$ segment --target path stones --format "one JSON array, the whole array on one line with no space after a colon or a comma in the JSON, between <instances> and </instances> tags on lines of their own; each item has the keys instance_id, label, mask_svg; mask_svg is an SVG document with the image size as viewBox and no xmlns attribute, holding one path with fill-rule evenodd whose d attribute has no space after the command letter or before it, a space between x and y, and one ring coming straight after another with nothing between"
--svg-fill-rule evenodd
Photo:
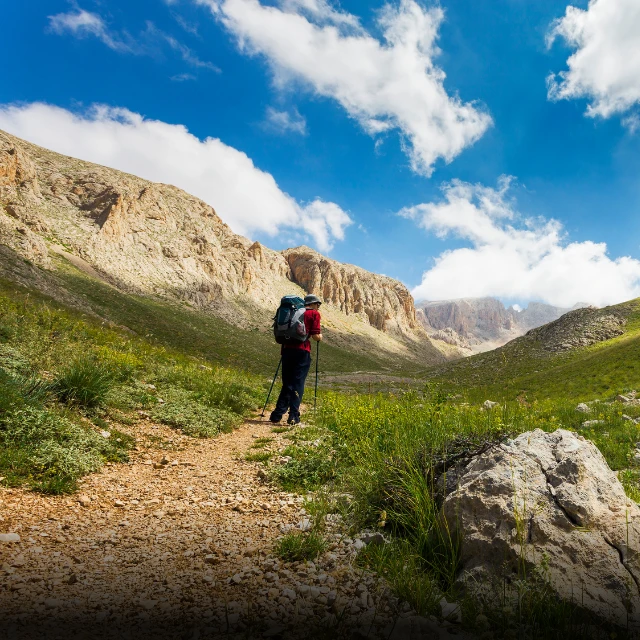
<instances>
[{"instance_id":1,"label":"path stones","mask_svg":"<svg viewBox=\"0 0 640 640\"><path fill-rule=\"evenodd\" d=\"M15 533L2 533L4 534L0 534L0 542L9 543L15 543L20 542L21 539L19 534Z\"/></svg>"}]
</instances>

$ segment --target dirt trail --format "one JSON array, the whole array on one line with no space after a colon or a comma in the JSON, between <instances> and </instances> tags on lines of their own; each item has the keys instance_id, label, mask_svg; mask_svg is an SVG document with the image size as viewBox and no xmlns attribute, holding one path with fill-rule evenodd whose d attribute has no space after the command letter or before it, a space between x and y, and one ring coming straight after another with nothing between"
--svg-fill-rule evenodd
<instances>
[{"instance_id":1,"label":"dirt trail","mask_svg":"<svg viewBox=\"0 0 640 640\"><path fill-rule=\"evenodd\" d=\"M363 541L346 538L339 530L339 523L328 523L329 550L315 563L284 563L273 555L275 539L290 527L305 528L304 498L279 491L259 478L259 465L242 459L257 437L275 437L274 446L285 446L281 436L272 433L269 422L250 421L234 432L209 440L196 440L146 420L129 429L139 443L128 464L109 465L85 479L77 496L45 496L19 489L0 489L0 533L18 533L20 542L0 542L0 638L165 638L270 637L274 638L331 637L437 638L445 630L400 606L376 577L354 566L353 560Z\"/></svg>"}]
</instances>

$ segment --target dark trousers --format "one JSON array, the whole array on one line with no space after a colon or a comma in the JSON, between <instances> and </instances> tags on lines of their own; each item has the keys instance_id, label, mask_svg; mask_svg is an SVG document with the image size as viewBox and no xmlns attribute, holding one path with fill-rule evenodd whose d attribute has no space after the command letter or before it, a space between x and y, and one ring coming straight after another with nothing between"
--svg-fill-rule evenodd
<instances>
[{"instance_id":1,"label":"dark trousers","mask_svg":"<svg viewBox=\"0 0 640 640\"><path fill-rule=\"evenodd\" d=\"M278 421L288 411L290 420L298 421L300 416L299 408L303 397L305 381L311 365L311 353L300 349L282 349L282 388L274 410L271 415L271 421Z\"/></svg>"}]
</instances>

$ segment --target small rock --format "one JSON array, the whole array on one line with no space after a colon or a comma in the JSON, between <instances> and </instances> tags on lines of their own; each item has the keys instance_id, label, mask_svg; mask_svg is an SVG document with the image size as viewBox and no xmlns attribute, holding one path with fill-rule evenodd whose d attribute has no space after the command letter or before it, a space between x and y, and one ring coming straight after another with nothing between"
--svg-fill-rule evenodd
<instances>
[{"instance_id":1,"label":"small rock","mask_svg":"<svg viewBox=\"0 0 640 640\"><path fill-rule=\"evenodd\" d=\"M80 495L77 499L77 501L80 505L84 507L88 507L91 503L92 501L90 497L86 495Z\"/></svg>"},{"instance_id":2,"label":"small rock","mask_svg":"<svg viewBox=\"0 0 640 640\"><path fill-rule=\"evenodd\" d=\"M590 412L590 408L587 404L583 403L581 403L576 406L576 411L583 412L581 413L586 413Z\"/></svg>"},{"instance_id":3,"label":"small rock","mask_svg":"<svg viewBox=\"0 0 640 640\"><path fill-rule=\"evenodd\" d=\"M111 434L109 431L103 430L99 432L101 436L106 439L110 438Z\"/></svg>"},{"instance_id":4,"label":"small rock","mask_svg":"<svg viewBox=\"0 0 640 640\"><path fill-rule=\"evenodd\" d=\"M10 561L10 565L14 567L20 567L24 566L25 562L25 558L22 554L18 554Z\"/></svg>"},{"instance_id":5,"label":"small rock","mask_svg":"<svg viewBox=\"0 0 640 640\"><path fill-rule=\"evenodd\" d=\"M586 428L591 427L597 425L603 424L606 422L603 420L587 420L589 421L584 421L581 425L582 428Z\"/></svg>"},{"instance_id":6,"label":"small rock","mask_svg":"<svg viewBox=\"0 0 640 640\"><path fill-rule=\"evenodd\" d=\"M627 404L631 402L631 399L624 395L620 394L616 396L615 401Z\"/></svg>"},{"instance_id":7,"label":"small rock","mask_svg":"<svg viewBox=\"0 0 640 640\"><path fill-rule=\"evenodd\" d=\"M440 602L442 617L446 620L453 622L461 622L462 617L460 607L458 603L448 603L446 599L442 598Z\"/></svg>"},{"instance_id":8,"label":"small rock","mask_svg":"<svg viewBox=\"0 0 640 640\"><path fill-rule=\"evenodd\" d=\"M3 533L5 534L0 534L0 542L4 542L8 543L15 542L20 542L20 538L19 534L15 533Z\"/></svg>"},{"instance_id":9,"label":"small rock","mask_svg":"<svg viewBox=\"0 0 640 640\"><path fill-rule=\"evenodd\" d=\"M384 545L385 541L384 537L379 531L374 533L363 533L360 537L363 542L368 545Z\"/></svg>"},{"instance_id":10,"label":"small rock","mask_svg":"<svg viewBox=\"0 0 640 640\"><path fill-rule=\"evenodd\" d=\"M153 463L153 468L156 469L162 469L166 466L160 463Z\"/></svg>"},{"instance_id":11,"label":"small rock","mask_svg":"<svg viewBox=\"0 0 640 640\"><path fill-rule=\"evenodd\" d=\"M489 400L485 400L483 404L483 408L489 410L497 406L500 403Z\"/></svg>"},{"instance_id":12,"label":"small rock","mask_svg":"<svg viewBox=\"0 0 640 640\"><path fill-rule=\"evenodd\" d=\"M622 417L623 420L628 421L634 422L634 418L631 417L625 414L623 414Z\"/></svg>"},{"instance_id":13,"label":"small rock","mask_svg":"<svg viewBox=\"0 0 640 640\"><path fill-rule=\"evenodd\" d=\"M116 499L115 501L114 499L114 506L119 508L123 508L125 505L125 503L121 500Z\"/></svg>"},{"instance_id":14,"label":"small rock","mask_svg":"<svg viewBox=\"0 0 640 640\"><path fill-rule=\"evenodd\" d=\"M169 460L166 456L162 456L164 457L160 460L160 464L164 465L168 465L170 461Z\"/></svg>"},{"instance_id":15,"label":"small rock","mask_svg":"<svg viewBox=\"0 0 640 640\"><path fill-rule=\"evenodd\" d=\"M62 601L59 600L54 598L46 598L44 601L45 607L49 609L52 609L60 607L62 605Z\"/></svg>"},{"instance_id":16,"label":"small rock","mask_svg":"<svg viewBox=\"0 0 640 640\"><path fill-rule=\"evenodd\" d=\"M302 531L304 532L309 531L313 528L313 526L311 522L308 518L304 518L298 525L298 528Z\"/></svg>"},{"instance_id":17,"label":"small rock","mask_svg":"<svg viewBox=\"0 0 640 640\"><path fill-rule=\"evenodd\" d=\"M213 564L211 565L218 563L219 560L217 556L213 554L206 554L204 558L204 562L207 564Z\"/></svg>"}]
</instances>

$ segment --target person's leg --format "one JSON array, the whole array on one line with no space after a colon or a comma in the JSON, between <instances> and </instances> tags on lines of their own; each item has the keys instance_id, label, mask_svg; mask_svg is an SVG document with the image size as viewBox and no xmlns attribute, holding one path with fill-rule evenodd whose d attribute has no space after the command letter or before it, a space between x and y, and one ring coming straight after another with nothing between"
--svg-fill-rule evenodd
<instances>
[{"instance_id":1,"label":"person's leg","mask_svg":"<svg viewBox=\"0 0 640 640\"><path fill-rule=\"evenodd\" d=\"M299 409L303 397L305 381L311 364L311 357L310 352L299 350L296 360L296 365L292 373L292 391L290 397L290 404L288 422L297 424L300 420L300 413Z\"/></svg>"},{"instance_id":2,"label":"person's leg","mask_svg":"<svg viewBox=\"0 0 640 640\"><path fill-rule=\"evenodd\" d=\"M292 394L292 383L294 367L294 363L291 358L291 350L287 349L283 349L282 356L282 387L277 401L276 406L270 416L270 422L279 422L290 407L290 398Z\"/></svg>"}]
</instances>

